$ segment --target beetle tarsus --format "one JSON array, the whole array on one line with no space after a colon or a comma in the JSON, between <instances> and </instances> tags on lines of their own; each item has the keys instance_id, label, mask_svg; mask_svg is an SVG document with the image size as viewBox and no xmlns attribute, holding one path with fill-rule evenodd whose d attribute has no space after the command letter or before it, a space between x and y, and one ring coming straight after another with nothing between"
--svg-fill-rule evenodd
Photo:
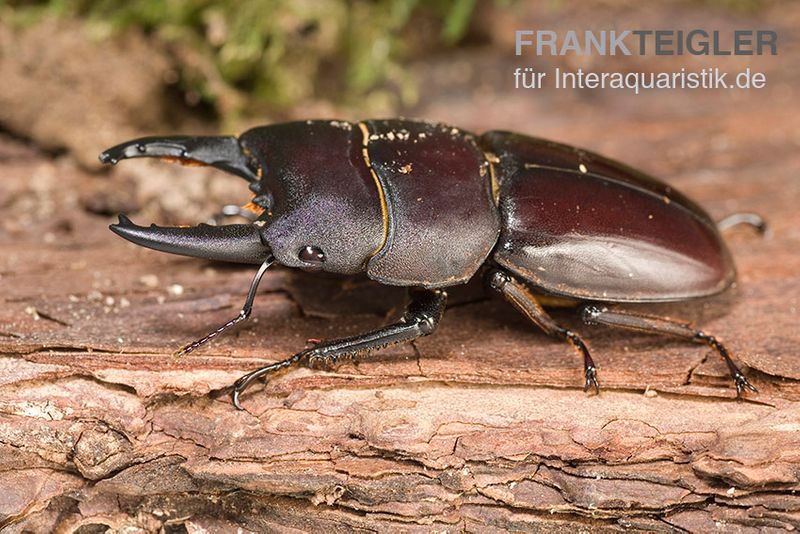
<instances>
[{"instance_id":1,"label":"beetle tarsus","mask_svg":"<svg viewBox=\"0 0 800 534\"><path fill-rule=\"evenodd\" d=\"M233 385L232 396L232 403L238 410L243 410L239 400L241 393L247 389L252 382L262 377L276 372L299 363L306 355L305 350L286 359L258 369L240 377Z\"/></svg>"},{"instance_id":2,"label":"beetle tarsus","mask_svg":"<svg viewBox=\"0 0 800 534\"><path fill-rule=\"evenodd\" d=\"M737 393L737 398L742 398L743 394L747 390L757 393L758 391L747 379L740 369L733 361L727 349L718 339L711 335L707 334L702 331L695 331L693 339L695 342L707 344L714 349L721 355L729 370L730 375L733 379Z\"/></svg>"},{"instance_id":3,"label":"beetle tarsus","mask_svg":"<svg viewBox=\"0 0 800 534\"><path fill-rule=\"evenodd\" d=\"M584 388L584 392L588 392L590 388L594 388L595 394L599 394L599 384L597 378L597 368L586 345L580 336L569 330L564 330L562 334L564 339L568 341L583 357L585 381Z\"/></svg>"},{"instance_id":4,"label":"beetle tarsus","mask_svg":"<svg viewBox=\"0 0 800 534\"><path fill-rule=\"evenodd\" d=\"M754 392L758 391L749 381L733 361L727 348L715 337L693 327L689 323L681 322L665 318L594 306L585 306L582 313L583 320L588 324L597 324L655 334L668 335L707 345L720 354L727 366L736 388L738 398L747 390Z\"/></svg>"},{"instance_id":5,"label":"beetle tarsus","mask_svg":"<svg viewBox=\"0 0 800 534\"><path fill-rule=\"evenodd\" d=\"M333 366L338 360L372 350L383 348L391 344L410 341L428 335L434 331L444 312L448 294L441 290L425 290L411 291L411 300L401 320L376 330L359 335L335 340L321 342L312 348L306 349L286 359L258 369L241 377L233 386L233 404L240 409L239 396L252 382L261 377L302 362L307 362L309 366Z\"/></svg>"},{"instance_id":6,"label":"beetle tarsus","mask_svg":"<svg viewBox=\"0 0 800 534\"><path fill-rule=\"evenodd\" d=\"M596 395L599 395L600 390L599 385L597 378L597 372L596 368L592 365L586 367L585 372L585 377L584 392L588 392L589 390L593 388Z\"/></svg>"},{"instance_id":7,"label":"beetle tarsus","mask_svg":"<svg viewBox=\"0 0 800 534\"><path fill-rule=\"evenodd\" d=\"M177 358L188 354L217 337L235 325L248 319L252 311L252 307L260 281L266 271L274 261L274 258L270 257L262 263L251 283L246 300L238 315L213 331L207 334L201 338L185 345L173 353L173 356Z\"/></svg>"},{"instance_id":8,"label":"beetle tarsus","mask_svg":"<svg viewBox=\"0 0 800 534\"><path fill-rule=\"evenodd\" d=\"M761 235L767 234L769 230L769 226L765 219L757 213L747 212L740 212L731 214L718 221L717 226L720 231L726 231L733 227L744 224L752 227Z\"/></svg>"},{"instance_id":9,"label":"beetle tarsus","mask_svg":"<svg viewBox=\"0 0 800 534\"><path fill-rule=\"evenodd\" d=\"M758 393L758 389L747 379L745 375L738 371L734 377L735 385L737 393L737 398L743 398L745 390L748 390L755 393Z\"/></svg>"}]
</instances>

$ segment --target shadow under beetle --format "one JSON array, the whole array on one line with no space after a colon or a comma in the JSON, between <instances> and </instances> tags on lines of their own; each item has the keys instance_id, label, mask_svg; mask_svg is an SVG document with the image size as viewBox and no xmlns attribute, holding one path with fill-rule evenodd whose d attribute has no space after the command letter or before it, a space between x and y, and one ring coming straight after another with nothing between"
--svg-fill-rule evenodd
<instances>
[{"instance_id":1,"label":"shadow under beetle","mask_svg":"<svg viewBox=\"0 0 800 534\"><path fill-rule=\"evenodd\" d=\"M669 186L623 164L574 147L503 131L491 131L479 136L444 124L398 119L355 122L303 121L253 128L240 136L150 137L125 142L100 154L101 162L113 164L126 158L157 157L184 163L211 165L246 179L254 196L250 204L251 224L209 225L181 228L136 225L123 215L110 229L131 242L157 250L213 260L260 264L240 314L204 337L181 348L176 354L187 354L250 316L259 281L271 264L344 274L364 273L380 283L412 287L409 305L400 321L361 335L325 342L242 376L233 386L233 403L240 409L239 396L255 379L298 363L333 365L339 359L433 333L443 315L447 296L443 288L468 282L479 270L494 289L547 334L569 342L583 357L586 389L598 389L595 363L580 335L557 324L541 306L554 300L582 307L584 322L674 336L708 345L722 355L740 396L746 388L756 392L718 339L684 322L611 309L604 304L678 301L717 294L733 284L736 269L714 221L697 204ZM744 222L764 229L763 220L752 214L738 214L720 223L720 227Z\"/></svg>"}]
</instances>

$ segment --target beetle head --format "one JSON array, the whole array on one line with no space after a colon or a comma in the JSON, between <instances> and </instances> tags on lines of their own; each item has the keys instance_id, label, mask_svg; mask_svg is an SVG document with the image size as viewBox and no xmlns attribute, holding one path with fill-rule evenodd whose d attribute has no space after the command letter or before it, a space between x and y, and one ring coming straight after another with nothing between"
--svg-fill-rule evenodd
<instances>
[{"instance_id":1,"label":"beetle head","mask_svg":"<svg viewBox=\"0 0 800 534\"><path fill-rule=\"evenodd\" d=\"M383 245L385 224L379 192L361 149L361 133L349 123L325 121L304 121L255 128L239 137L174 137L137 139L114 147L101 154L101 162L113 164L122 159L138 157L159 157L191 164L211 165L247 179L255 196L253 202L265 210L257 223L216 226L202 225L183 228L147 227L137 226L124 216L110 230L134 243L161 251L216 260L259 264L271 254L284 266L349 274L363 272L367 260Z\"/></svg>"},{"instance_id":2,"label":"beetle head","mask_svg":"<svg viewBox=\"0 0 800 534\"><path fill-rule=\"evenodd\" d=\"M239 140L245 152L257 162L260 181L251 186L256 194L271 199L266 214L263 235L278 262L286 266L348 274L363 272L367 261L382 245L384 238L384 222L380 194L362 151L362 132L350 123L334 121L302 121L255 128L243 134Z\"/></svg>"}]
</instances>

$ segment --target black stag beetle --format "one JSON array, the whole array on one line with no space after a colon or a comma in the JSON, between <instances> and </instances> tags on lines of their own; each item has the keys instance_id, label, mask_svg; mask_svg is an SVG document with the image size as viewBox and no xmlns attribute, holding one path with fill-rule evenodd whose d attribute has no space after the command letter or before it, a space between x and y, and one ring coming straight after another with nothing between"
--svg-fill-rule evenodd
<instances>
[{"instance_id":1,"label":"black stag beetle","mask_svg":"<svg viewBox=\"0 0 800 534\"><path fill-rule=\"evenodd\" d=\"M110 229L131 242L157 250L212 260L260 264L240 314L219 328L180 349L176 354L187 354L248 317L263 273L273 264L343 274L363 273L379 283L411 287L411 301L400 321L362 335L324 342L242 376L233 386L233 403L240 409L239 396L255 379L295 364L334 364L338 359L433 333L443 315L447 296L444 288L468 282L480 269L490 285L545 333L571 343L583 358L586 389L598 389L595 364L581 336L555 322L541 306L554 301L582 306L584 322L674 336L713 347L726 362L739 396L747 389L756 392L718 339L685 323L608 308L605 304L680 301L717 294L735 282L735 267L718 229L742 222L764 229L764 222L754 214L736 214L716 224L702 208L673 188L634 169L582 149L504 131L491 131L479 136L444 124L400 119L361 121L300 121L254 128L239 136L149 137L125 142L100 154L101 162L113 164L127 158L158 157L190 164L210 165L246 179L254 196L250 205L256 213L251 224L207 225L184 227L137 226L123 215Z\"/></svg>"}]
</instances>

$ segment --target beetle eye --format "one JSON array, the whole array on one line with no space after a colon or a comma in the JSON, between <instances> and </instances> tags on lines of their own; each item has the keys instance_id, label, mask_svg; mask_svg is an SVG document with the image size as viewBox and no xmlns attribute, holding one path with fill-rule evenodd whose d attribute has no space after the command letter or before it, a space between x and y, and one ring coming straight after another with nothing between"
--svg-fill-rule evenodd
<instances>
[{"instance_id":1,"label":"beetle eye","mask_svg":"<svg viewBox=\"0 0 800 534\"><path fill-rule=\"evenodd\" d=\"M301 249L298 256L301 261L316 267L321 267L321 264L325 262L325 256L323 251L318 247L309 245Z\"/></svg>"}]
</instances>

